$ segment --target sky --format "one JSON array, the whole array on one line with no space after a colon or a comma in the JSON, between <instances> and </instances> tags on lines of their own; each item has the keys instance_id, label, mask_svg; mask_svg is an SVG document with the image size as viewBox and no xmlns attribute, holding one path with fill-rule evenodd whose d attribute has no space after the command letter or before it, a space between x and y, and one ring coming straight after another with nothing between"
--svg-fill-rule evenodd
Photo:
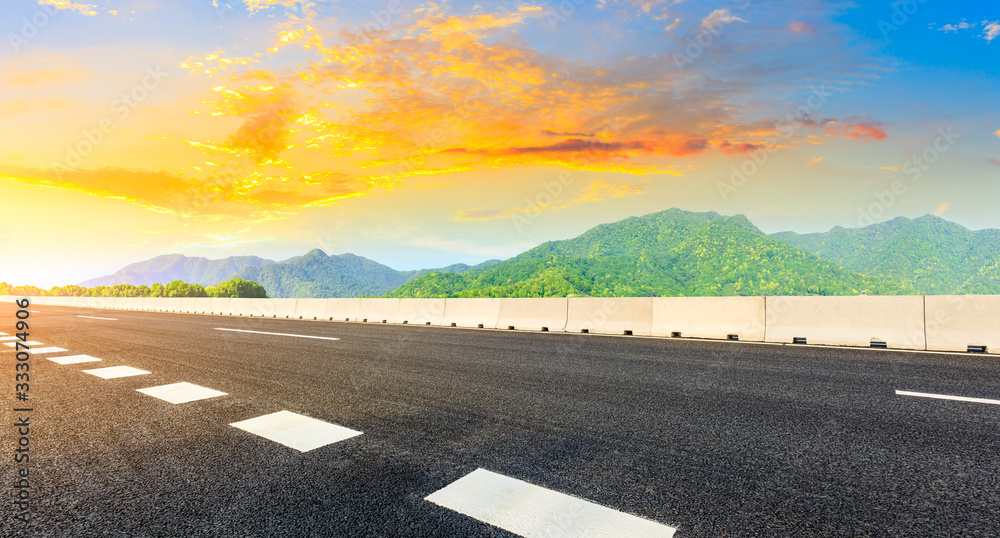
<instances>
[{"instance_id":1,"label":"sky","mask_svg":"<svg viewBox=\"0 0 1000 538\"><path fill-rule=\"evenodd\" d=\"M764 231L817 232L933 213L972 229L1000 228L1000 6L998 2L766 0L587 0L471 2L238 0L4 0L0 28L0 281L51 287L109 274L128 264L171 252L211 258L251 254L278 261L318 248L332 254L351 252L402 270L508 258L548 240L569 239L599 224L671 208L745 215Z\"/></svg>"}]
</instances>

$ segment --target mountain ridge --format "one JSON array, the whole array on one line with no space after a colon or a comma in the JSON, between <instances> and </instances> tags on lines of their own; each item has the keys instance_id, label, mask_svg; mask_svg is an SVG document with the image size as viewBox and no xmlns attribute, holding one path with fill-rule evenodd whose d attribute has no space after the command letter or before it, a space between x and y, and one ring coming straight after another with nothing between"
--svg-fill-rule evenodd
<instances>
[{"instance_id":1,"label":"mountain ridge","mask_svg":"<svg viewBox=\"0 0 1000 538\"><path fill-rule=\"evenodd\" d=\"M958 224L934 215L926 215L913 219L901 217L855 229L836 227L827 232L808 234L781 232L771 236L851 270L908 284L923 294L945 294L960 293L966 283L975 280L981 271L1000 260L1000 230L990 229L972 231ZM977 288L1000 294L1000 287L987 278Z\"/></svg>"},{"instance_id":2,"label":"mountain ridge","mask_svg":"<svg viewBox=\"0 0 1000 538\"><path fill-rule=\"evenodd\" d=\"M1000 230L989 229L974 231L931 214L913 219L901 217L860 228L833 227L829 231L806 234L787 232L764 234L744 215L724 216L716 212L690 212L674 208L595 226L573 238L546 242L506 260L490 260L479 265L455 264L443 268L400 271L353 253L330 255L317 249L278 262L250 255L214 260L169 254L129 265L114 274L85 282L148 284L179 279L207 286L236 277L261 283L273 297L325 297L380 296L400 297L489 296L534 297L576 295L615 296L691 295L911 293L1000 293Z\"/></svg>"},{"instance_id":3,"label":"mountain ridge","mask_svg":"<svg viewBox=\"0 0 1000 538\"><path fill-rule=\"evenodd\" d=\"M671 209L596 227L573 239L547 242L494 266L447 275L433 273L410 281L387 296L395 297L556 297L569 295L598 296L693 296L801 294L887 294L914 293L912 288L850 271L765 235L744 215L725 217L713 212L694 213Z\"/></svg>"},{"instance_id":4,"label":"mountain ridge","mask_svg":"<svg viewBox=\"0 0 1000 538\"><path fill-rule=\"evenodd\" d=\"M113 274L84 281L78 284L85 287L107 286L120 284L149 285L160 283L164 284L177 280L204 286L217 284L226 280L233 274L245 267L267 265L276 263L275 261L253 256L236 256L216 260L200 257L190 257L180 254L167 254L130 264Z\"/></svg>"}]
</instances>

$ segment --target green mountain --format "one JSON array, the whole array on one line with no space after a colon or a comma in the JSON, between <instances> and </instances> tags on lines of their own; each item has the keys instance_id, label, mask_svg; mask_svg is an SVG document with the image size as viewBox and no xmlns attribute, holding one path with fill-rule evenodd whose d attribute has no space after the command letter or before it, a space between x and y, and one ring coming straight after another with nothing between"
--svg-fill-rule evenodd
<instances>
[{"instance_id":1,"label":"green mountain","mask_svg":"<svg viewBox=\"0 0 1000 538\"><path fill-rule=\"evenodd\" d=\"M1000 258L1000 230L991 229L972 231L936 216L927 215L916 219L899 218L857 229L834 228L826 233L802 234L783 232L770 236L850 270L871 276L894 281L913 288L923 294L981 293L1000 293L996 264Z\"/></svg>"},{"instance_id":2,"label":"green mountain","mask_svg":"<svg viewBox=\"0 0 1000 538\"><path fill-rule=\"evenodd\" d=\"M390 297L556 297L570 294L592 296L689 296L809 294L835 295L915 293L910 287L850 271L765 235L743 216L723 217L716 213L693 213L672 209L596 227L571 240L549 242L503 262L458 273L431 273L412 280L391 293Z\"/></svg>"},{"instance_id":3,"label":"green mountain","mask_svg":"<svg viewBox=\"0 0 1000 538\"><path fill-rule=\"evenodd\" d=\"M476 266L457 264L433 270L399 271L354 254L329 256L318 250L280 262L254 257L235 257L218 260L169 255L130 265L113 275L82 283L89 287L128 284L138 285L179 280L207 286L236 277L262 284L272 297L345 297L368 296L415 297L553 297L570 295L599 296L840 295L869 294L1000 294L1000 230L972 231L933 215L914 219L900 218L858 229L834 228L827 233L803 234L785 232L767 236L743 216L724 217L715 212L695 213L672 209L598 226L573 239L548 242L505 261L492 260Z\"/></svg>"},{"instance_id":4,"label":"green mountain","mask_svg":"<svg viewBox=\"0 0 1000 538\"><path fill-rule=\"evenodd\" d=\"M979 294L1000 295L1000 257L999 259L985 265L957 289L956 294Z\"/></svg>"},{"instance_id":5,"label":"green mountain","mask_svg":"<svg viewBox=\"0 0 1000 538\"><path fill-rule=\"evenodd\" d=\"M464 264L455 264L445 268L414 271L398 271L363 257L350 254L328 256L321 250L315 249L304 255L261 267L247 267L235 273L232 277L253 281L263 285L271 297L325 298L338 297L381 296L413 279L430 272L445 273L470 270L471 266Z\"/></svg>"},{"instance_id":6,"label":"green mountain","mask_svg":"<svg viewBox=\"0 0 1000 538\"><path fill-rule=\"evenodd\" d=\"M148 260L128 265L114 274L81 282L80 286L89 288L122 284L143 285L151 285L157 283L165 284L177 280L204 286L217 284L228 279L235 273L247 267L262 267L276 262L253 256L239 256L216 260L199 257L188 257L178 254L158 256Z\"/></svg>"}]
</instances>

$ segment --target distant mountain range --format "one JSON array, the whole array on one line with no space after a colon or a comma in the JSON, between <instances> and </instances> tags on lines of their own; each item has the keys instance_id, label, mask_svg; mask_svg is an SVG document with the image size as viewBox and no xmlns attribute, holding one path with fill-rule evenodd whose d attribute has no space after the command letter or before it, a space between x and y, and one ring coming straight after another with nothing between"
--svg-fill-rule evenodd
<instances>
[{"instance_id":1,"label":"distant mountain range","mask_svg":"<svg viewBox=\"0 0 1000 538\"><path fill-rule=\"evenodd\" d=\"M157 283L165 284L177 280L204 286L213 285L226 280L244 268L263 267L277 262L253 256L239 256L216 260L199 257L188 257L178 254L158 256L148 260L129 265L114 274L81 282L80 285L85 287L108 286L121 284L150 285Z\"/></svg>"},{"instance_id":2,"label":"distant mountain range","mask_svg":"<svg viewBox=\"0 0 1000 538\"><path fill-rule=\"evenodd\" d=\"M572 294L584 296L651 296L923 294L1000 294L1000 230L971 231L959 225L931 215L913 219L900 218L858 229L836 227L826 233L800 234L789 232L766 235L742 215L727 217L714 212L696 213L672 209L596 227L573 239L548 242L505 261L492 260L476 266L458 264L438 269L399 271L354 254L329 256L319 250L279 262L253 257L234 257L218 260L169 255L130 265L113 275L84 282L88 286L128 283L139 285L178 279L209 286L236 277L261 283L272 297L349 297L362 296L419 297L551 297Z\"/></svg>"},{"instance_id":3,"label":"distant mountain range","mask_svg":"<svg viewBox=\"0 0 1000 538\"><path fill-rule=\"evenodd\" d=\"M791 232L775 233L772 237L856 272L891 280L914 288L923 294L953 294L1000 293L1000 283L997 279L1000 260L1000 230L992 229L972 231L934 215L928 215L915 219L898 218L858 229L834 228L828 232L802 235Z\"/></svg>"},{"instance_id":4,"label":"distant mountain range","mask_svg":"<svg viewBox=\"0 0 1000 538\"><path fill-rule=\"evenodd\" d=\"M398 271L363 257L350 254L329 256L319 249L315 249L302 256L267 265L245 267L232 276L261 283L271 297L340 297L381 296L422 275L432 272L442 274L471 270L471 265L457 264L443 268L414 271Z\"/></svg>"},{"instance_id":5,"label":"distant mountain range","mask_svg":"<svg viewBox=\"0 0 1000 538\"><path fill-rule=\"evenodd\" d=\"M885 294L917 293L911 286L851 271L764 234L744 216L723 217L717 213L694 213L673 209L596 227L574 239L546 243L501 263L451 274L431 273L412 280L390 294L394 297L553 297L569 295L606 296L828 295Z\"/></svg>"},{"instance_id":6,"label":"distant mountain range","mask_svg":"<svg viewBox=\"0 0 1000 538\"><path fill-rule=\"evenodd\" d=\"M442 268L410 271L398 271L363 257L350 254L329 256L316 248L304 255L279 262L251 256L233 257L217 260L195 257L188 257L178 254L160 256L130 265L111 275L82 282L80 286L91 287L121 284L149 285L177 280L208 286L234 278L251 280L263 285L271 297L341 297L380 296L390 292L412 279L431 272L444 273L467 271L474 267L464 264L457 264ZM500 260L492 260L480 265L487 266Z\"/></svg>"}]
</instances>

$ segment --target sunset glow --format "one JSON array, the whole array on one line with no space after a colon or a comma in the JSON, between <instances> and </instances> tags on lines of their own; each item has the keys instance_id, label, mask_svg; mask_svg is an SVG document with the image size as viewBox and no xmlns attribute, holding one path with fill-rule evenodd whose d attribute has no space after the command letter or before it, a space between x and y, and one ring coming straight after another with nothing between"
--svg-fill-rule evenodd
<instances>
[{"instance_id":1,"label":"sunset glow","mask_svg":"<svg viewBox=\"0 0 1000 538\"><path fill-rule=\"evenodd\" d=\"M3 280L41 285L67 284L111 272L130 262L166 253L216 257L247 253L278 260L319 247L331 253L354 252L402 270L508 257L542 242L572 236L595 225L671 207L746 214L766 231L813 231L856 225L880 193L945 132L953 140L880 218L940 213L970 228L1000 227L998 174L1000 113L991 104L1000 92L996 71L998 6L923 4L901 24L891 1L856 7L821 0L752 2L598 1L500 3L416 2L361 3L314 1L16 0L5 5L4 28L8 40L0 57L0 209L4 214L0 243L5 260L30 259L4 268Z\"/></svg>"}]
</instances>

